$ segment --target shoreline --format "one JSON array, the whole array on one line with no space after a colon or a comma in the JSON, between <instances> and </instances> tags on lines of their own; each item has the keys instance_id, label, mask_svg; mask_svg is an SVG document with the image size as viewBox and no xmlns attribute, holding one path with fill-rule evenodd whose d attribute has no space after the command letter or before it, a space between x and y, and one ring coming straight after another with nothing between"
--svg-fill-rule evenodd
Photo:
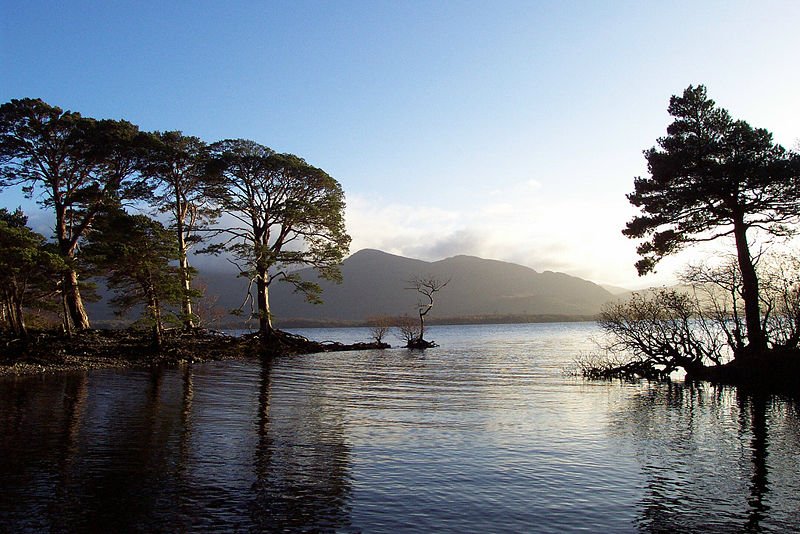
<instances>
[{"instance_id":1,"label":"shoreline","mask_svg":"<svg viewBox=\"0 0 800 534\"><path fill-rule=\"evenodd\" d=\"M318 352L378 349L389 348L387 344L367 343L342 344L314 342L297 335L276 331L274 337L264 342L256 333L235 336L211 330L169 331L165 333L163 344L159 347L153 347L149 331L91 329L68 336L58 333L43 331L31 333L27 339L0 336L0 376L16 376L109 369L144 368L160 365L172 366L213 361L255 359Z\"/></svg>"}]
</instances>

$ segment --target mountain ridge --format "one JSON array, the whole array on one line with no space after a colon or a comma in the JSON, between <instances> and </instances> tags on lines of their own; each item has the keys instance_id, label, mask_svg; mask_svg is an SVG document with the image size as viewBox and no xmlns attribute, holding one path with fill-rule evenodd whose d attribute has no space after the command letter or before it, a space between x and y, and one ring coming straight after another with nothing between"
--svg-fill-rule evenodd
<instances>
[{"instance_id":1,"label":"mountain ridge","mask_svg":"<svg viewBox=\"0 0 800 534\"><path fill-rule=\"evenodd\" d=\"M363 324L375 316L415 316L420 295L409 287L414 277L431 277L450 283L436 295L436 303L428 318L432 321L446 320L457 323L494 322L531 322L561 320L585 320L593 318L605 303L614 300L616 296L594 283L568 274L550 271L539 272L529 267L505 261L462 254L434 261L410 258L375 249L361 249L345 259L341 266L343 282L339 284L319 279L310 267L296 271L305 279L319 283L323 289L321 306L310 304L288 284L277 283L270 286L270 305L276 325ZM237 309L244 300L248 282L229 270L206 268L200 271L197 281L206 288L207 302L197 307L201 309L214 303L219 313ZM102 321L112 317L105 298L101 302L89 305L91 316ZM240 324L244 320L222 313L221 322L226 325Z\"/></svg>"},{"instance_id":2,"label":"mountain ridge","mask_svg":"<svg viewBox=\"0 0 800 534\"><path fill-rule=\"evenodd\" d=\"M440 317L531 315L596 315L604 303L613 299L613 295L594 283L570 275L550 271L538 272L531 268L508 262L465 255L459 255L431 262L401 256L373 249L363 249L348 257L342 264L343 283L339 285L320 280L307 268L299 272L323 286L323 304L316 306L305 303L284 284L271 288L272 308L277 319L300 319L362 321L371 316L414 314L419 296L415 291L407 289L413 277L433 277L450 283L436 296L437 301L431 314Z\"/></svg>"}]
</instances>

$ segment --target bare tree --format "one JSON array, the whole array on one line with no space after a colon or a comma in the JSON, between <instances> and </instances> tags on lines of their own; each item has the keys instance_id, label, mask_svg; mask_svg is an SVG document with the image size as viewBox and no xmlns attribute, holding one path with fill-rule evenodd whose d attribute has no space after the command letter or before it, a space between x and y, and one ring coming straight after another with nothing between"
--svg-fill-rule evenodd
<instances>
[{"instance_id":1,"label":"bare tree","mask_svg":"<svg viewBox=\"0 0 800 534\"><path fill-rule=\"evenodd\" d=\"M761 314L760 326L769 348L794 348L800 341L800 262L800 258L793 254L758 254L756 266L761 288L759 294ZM731 256L717 266L697 265L688 267L681 276L682 282L690 286L701 305L701 312L718 326L727 336L729 345L737 355L745 351L748 325L743 314L743 281L737 266L736 257Z\"/></svg>"},{"instance_id":2,"label":"bare tree","mask_svg":"<svg viewBox=\"0 0 800 534\"><path fill-rule=\"evenodd\" d=\"M385 337L389 332L392 326L392 318L385 316L376 316L368 319L370 326L370 331L371 337L377 344L382 344Z\"/></svg>"},{"instance_id":3,"label":"bare tree","mask_svg":"<svg viewBox=\"0 0 800 534\"><path fill-rule=\"evenodd\" d=\"M450 279L444 281L434 277L416 277L409 282L410 286L405 289L411 289L415 290L420 294L421 298L418 304L419 328L417 337L408 347L422 348L434 345L424 340L425 316L432 310L434 303L434 294L442 290L450 281Z\"/></svg>"},{"instance_id":4,"label":"bare tree","mask_svg":"<svg viewBox=\"0 0 800 534\"><path fill-rule=\"evenodd\" d=\"M201 328L219 328L223 320L228 316L228 311L223 307L218 304L219 300L219 295L208 293L208 283L204 280L200 278L196 278L193 282L194 288L202 295L196 302L194 308L194 313L197 317L197 325Z\"/></svg>"},{"instance_id":5,"label":"bare tree","mask_svg":"<svg viewBox=\"0 0 800 534\"><path fill-rule=\"evenodd\" d=\"M679 368L694 376L707 376L731 362L736 355L746 349L748 324L743 309L743 282L735 257L716 265L699 265L688 267L681 277L688 290L663 289L635 294L628 300L605 305L598 323L607 335L601 345L607 356L603 358L589 358L578 363L582 374L589 377L632 376L662 377ZM779 351L796 351L800 342L800 259L791 255L780 256L759 255L758 276L762 283L760 292L762 315L759 329L766 334L769 349Z\"/></svg>"},{"instance_id":6,"label":"bare tree","mask_svg":"<svg viewBox=\"0 0 800 534\"><path fill-rule=\"evenodd\" d=\"M640 375L653 376L662 372L666 375L680 367L691 374L710 364L720 365L730 358L728 339L718 322L705 316L695 296L672 289L663 288L649 293L634 293L629 300L605 305L598 323L608 336L603 348L613 355L627 355L627 359L621 367L641 369Z\"/></svg>"},{"instance_id":7,"label":"bare tree","mask_svg":"<svg viewBox=\"0 0 800 534\"><path fill-rule=\"evenodd\" d=\"M407 315L403 315L397 319L398 338L405 342L407 347L413 347L415 342L417 342L419 338L419 334L418 323L414 319Z\"/></svg>"}]
</instances>

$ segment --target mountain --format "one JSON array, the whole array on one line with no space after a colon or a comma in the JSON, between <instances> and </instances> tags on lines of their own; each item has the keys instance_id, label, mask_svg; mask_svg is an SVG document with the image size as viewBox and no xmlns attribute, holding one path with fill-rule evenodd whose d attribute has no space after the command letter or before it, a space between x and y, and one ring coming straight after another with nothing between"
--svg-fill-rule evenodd
<instances>
[{"instance_id":1,"label":"mountain","mask_svg":"<svg viewBox=\"0 0 800 534\"><path fill-rule=\"evenodd\" d=\"M613 295L624 295L631 294L632 290L622 287L605 284L600 284L600 288L601 287L606 290Z\"/></svg>"},{"instance_id":2,"label":"mountain","mask_svg":"<svg viewBox=\"0 0 800 534\"><path fill-rule=\"evenodd\" d=\"M597 314L603 304L613 299L613 295L594 283L561 273L547 271L541 272L516 264L461 255L434 262L429 262L397 256L376 250L366 249L349 256L342 265L343 284L336 284L322 280L324 305L309 304L287 284L277 283L270 288L271 309L278 324L296 323L300 320L311 323L360 322L370 317L382 315L396 316L406 314L415 315L419 295L413 290L406 289L413 277L430 277L450 281L444 289L435 295L436 303L429 317L433 320L445 318L466 321L490 321L494 318L558 316L585 317ZM230 309L240 306L247 282L230 273L203 271L200 277L208 287L208 293L219 296L218 306ZM306 268L299 273L306 279L318 281L312 270Z\"/></svg>"}]
</instances>

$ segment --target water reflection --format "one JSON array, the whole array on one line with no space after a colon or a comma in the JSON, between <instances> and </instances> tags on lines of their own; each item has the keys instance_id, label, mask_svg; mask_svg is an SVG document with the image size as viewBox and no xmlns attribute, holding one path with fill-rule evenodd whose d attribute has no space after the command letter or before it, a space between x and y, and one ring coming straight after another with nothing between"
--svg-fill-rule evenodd
<instances>
[{"instance_id":1,"label":"water reflection","mask_svg":"<svg viewBox=\"0 0 800 534\"><path fill-rule=\"evenodd\" d=\"M800 486L796 477L798 470L795 451L800 434L800 422L794 402L767 395L747 392L730 387L671 384L666 386L652 386L637 394L616 413L613 426L618 434L628 436L646 479L638 521L639 530L651 532L729 532L736 531L759 532L779 532L793 530L798 524ZM774 447L780 454L770 454Z\"/></svg>"},{"instance_id":2,"label":"water reflection","mask_svg":"<svg viewBox=\"0 0 800 534\"><path fill-rule=\"evenodd\" d=\"M766 499L769 487L767 462L768 450L767 413L769 399L760 393L748 398L741 392L738 396L740 415L740 427L743 434L749 426L751 435L752 469L749 504L750 512L746 526L746 530L750 532L761 532L761 523L769 509ZM746 419L749 414L749 421Z\"/></svg>"},{"instance_id":3,"label":"water reflection","mask_svg":"<svg viewBox=\"0 0 800 534\"><path fill-rule=\"evenodd\" d=\"M0 528L12 531L16 528L33 531L44 530L49 525L58 524L57 519L76 505L76 500L67 489L73 480L74 460L79 447L80 429L82 425L87 402L88 388L86 375L64 377L56 382L44 379L13 380L0 397L0 471L3 475L3 490L0 494ZM43 498L27 500L25 491L31 488Z\"/></svg>"},{"instance_id":4,"label":"water reflection","mask_svg":"<svg viewBox=\"0 0 800 534\"><path fill-rule=\"evenodd\" d=\"M169 369L117 373L109 372L52 377L22 378L3 382L0 398L0 478L4 489L0 494L0 532L83 531L268 530L296 527L345 530L349 527L349 448L344 437L341 410L321 402L320 398L272 387L270 364L261 368Z\"/></svg>"},{"instance_id":5,"label":"water reflection","mask_svg":"<svg viewBox=\"0 0 800 534\"><path fill-rule=\"evenodd\" d=\"M350 499L349 448L345 440L342 413L343 408L325 401L325 397L300 390L291 391L272 387L271 362L263 362L260 379L257 429L258 437L254 458L255 481L252 488L253 499L250 509L250 516L254 526L263 531L274 530L277 525L290 530L308 529L312 524L318 529L345 531L350 525L348 503ZM287 394L292 396L291 403L284 402Z\"/></svg>"},{"instance_id":6,"label":"water reflection","mask_svg":"<svg viewBox=\"0 0 800 534\"><path fill-rule=\"evenodd\" d=\"M444 347L416 354L404 350L322 354L280 359L270 363L220 362L170 369L110 371L0 380L0 532L144 531L149 532L231 531L560 532L577 530L625 532L796 531L800 523L800 411L796 401L748 394L732 388L592 382L566 377L560 371L580 346L587 327L516 325L512 327L455 328L436 333Z\"/></svg>"}]
</instances>

